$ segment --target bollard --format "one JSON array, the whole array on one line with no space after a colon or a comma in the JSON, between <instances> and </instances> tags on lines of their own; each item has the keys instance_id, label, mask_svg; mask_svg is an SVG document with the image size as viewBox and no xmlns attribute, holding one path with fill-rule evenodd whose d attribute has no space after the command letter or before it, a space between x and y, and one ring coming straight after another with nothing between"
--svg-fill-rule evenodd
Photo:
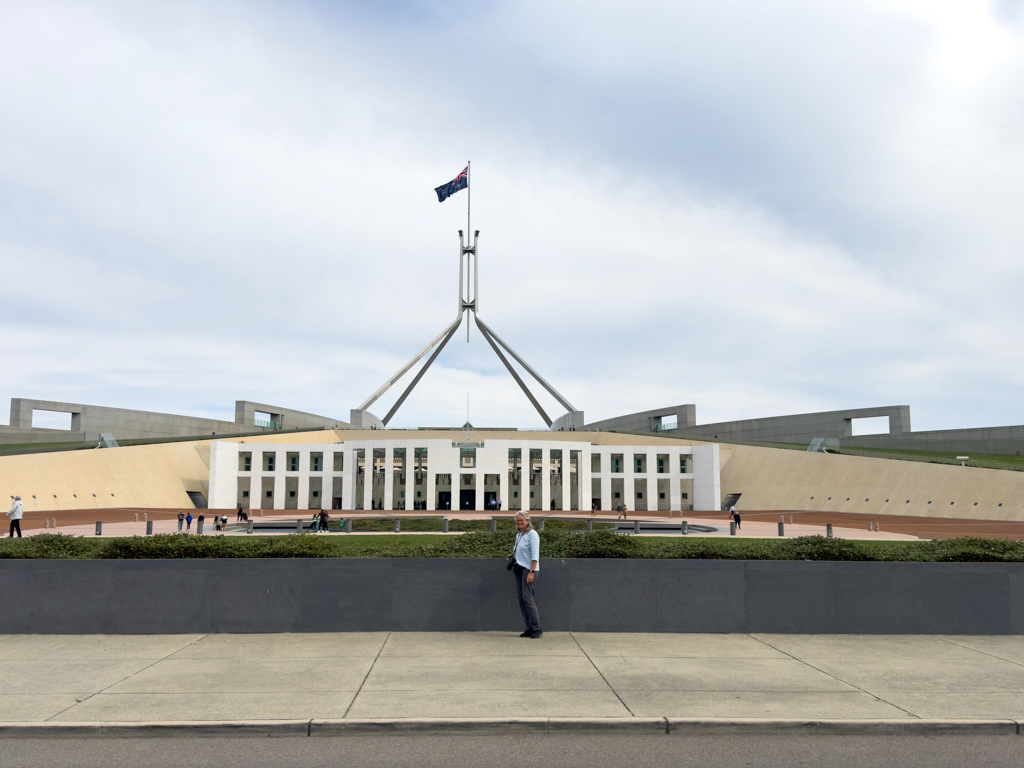
<instances>
[{"instance_id":1,"label":"bollard","mask_svg":"<svg viewBox=\"0 0 1024 768\"><path fill-rule=\"evenodd\" d=\"M396 518L394 521L394 532L396 533L400 533L401 523L400 519Z\"/></svg>"},{"instance_id":2,"label":"bollard","mask_svg":"<svg viewBox=\"0 0 1024 768\"><path fill-rule=\"evenodd\" d=\"M736 525L734 521L730 521L730 535L735 537L736 533Z\"/></svg>"},{"instance_id":3,"label":"bollard","mask_svg":"<svg viewBox=\"0 0 1024 768\"><path fill-rule=\"evenodd\" d=\"M540 521L539 526L539 530L543 532L545 524L545 520L543 517Z\"/></svg>"},{"instance_id":4,"label":"bollard","mask_svg":"<svg viewBox=\"0 0 1024 768\"><path fill-rule=\"evenodd\" d=\"M784 515L780 515L780 524L785 522L785 520Z\"/></svg>"},{"instance_id":5,"label":"bollard","mask_svg":"<svg viewBox=\"0 0 1024 768\"><path fill-rule=\"evenodd\" d=\"M496 519L492 517L490 523L490 530L492 533L496 532L497 528L497 523Z\"/></svg>"},{"instance_id":6,"label":"bollard","mask_svg":"<svg viewBox=\"0 0 1024 768\"><path fill-rule=\"evenodd\" d=\"M591 533L592 529L592 525L593 521L591 520L587 520L586 523L586 531Z\"/></svg>"},{"instance_id":7,"label":"bollard","mask_svg":"<svg viewBox=\"0 0 1024 768\"><path fill-rule=\"evenodd\" d=\"M51 528L55 529L57 527L57 523L56 518L52 518L51 521Z\"/></svg>"},{"instance_id":8,"label":"bollard","mask_svg":"<svg viewBox=\"0 0 1024 768\"><path fill-rule=\"evenodd\" d=\"M303 523L302 519L298 519L294 522L296 522L296 533L301 533L302 531L302 523Z\"/></svg>"},{"instance_id":9,"label":"bollard","mask_svg":"<svg viewBox=\"0 0 1024 768\"><path fill-rule=\"evenodd\" d=\"M784 537L784 522L779 521L778 526L778 536L780 537Z\"/></svg>"},{"instance_id":10,"label":"bollard","mask_svg":"<svg viewBox=\"0 0 1024 768\"><path fill-rule=\"evenodd\" d=\"M826 537L829 538L833 538L833 528L832 524L826 524Z\"/></svg>"},{"instance_id":11,"label":"bollard","mask_svg":"<svg viewBox=\"0 0 1024 768\"><path fill-rule=\"evenodd\" d=\"M640 523L638 520L634 522L634 534L639 534L640 532Z\"/></svg>"},{"instance_id":12,"label":"bollard","mask_svg":"<svg viewBox=\"0 0 1024 768\"><path fill-rule=\"evenodd\" d=\"M791 515L788 523L793 524L793 518Z\"/></svg>"},{"instance_id":13,"label":"bollard","mask_svg":"<svg viewBox=\"0 0 1024 768\"><path fill-rule=\"evenodd\" d=\"M135 513L134 516L134 522L138 522L138 513Z\"/></svg>"},{"instance_id":14,"label":"bollard","mask_svg":"<svg viewBox=\"0 0 1024 768\"><path fill-rule=\"evenodd\" d=\"M205 520L199 520L197 523L197 535L203 535L204 525Z\"/></svg>"},{"instance_id":15,"label":"bollard","mask_svg":"<svg viewBox=\"0 0 1024 768\"><path fill-rule=\"evenodd\" d=\"M688 522L684 520L681 523L681 535L688 535Z\"/></svg>"},{"instance_id":16,"label":"bollard","mask_svg":"<svg viewBox=\"0 0 1024 768\"><path fill-rule=\"evenodd\" d=\"M442 533L449 533L449 521L447 517L443 517L442 522Z\"/></svg>"},{"instance_id":17,"label":"bollard","mask_svg":"<svg viewBox=\"0 0 1024 768\"><path fill-rule=\"evenodd\" d=\"M148 513L143 513L143 520L144 522L148 522Z\"/></svg>"},{"instance_id":18,"label":"bollard","mask_svg":"<svg viewBox=\"0 0 1024 768\"><path fill-rule=\"evenodd\" d=\"M877 532L880 530L878 521L876 521L875 524L875 531Z\"/></svg>"},{"instance_id":19,"label":"bollard","mask_svg":"<svg viewBox=\"0 0 1024 768\"><path fill-rule=\"evenodd\" d=\"M351 518L344 521L344 528L345 532L349 533L353 533L353 521Z\"/></svg>"},{"instance_id":20,"label":"bollard","mask_svg":"<svg viewBox=\"0 0 1024 768\"><path fill-rule=\"evenodd\" d=\"M102 523L101 521L97 521L95 525L95 535L98 536L102 535Z\"/></svg>"},{"instance_id":21,"label":"bollard","mask_svg":"<svg viewBox=\"0 0 1024 768\"><path fill-rule=\"evenodd\" d=\"M872 531L873 529L873 522L869 521L868 526L868 531Z\"/></svg>"},{"instance_id":22,"label":"bollard","mask_svg":"<svg viewBox=\"0 0 1024 768\"><path fill-rule=\"evenodd\" d=\"M146 521L146 536L153 536L153 521Z\"/></svg>"},{"instance_id":23,"label":"bollard","mask_svg":"<svg viewBox=\"0 0 1024 768\"><path fill-rule=\"evenodd\" d=\"M44 519L44 529L47 528L49 528L49 519Z\"/></svg>"}]
</instances>

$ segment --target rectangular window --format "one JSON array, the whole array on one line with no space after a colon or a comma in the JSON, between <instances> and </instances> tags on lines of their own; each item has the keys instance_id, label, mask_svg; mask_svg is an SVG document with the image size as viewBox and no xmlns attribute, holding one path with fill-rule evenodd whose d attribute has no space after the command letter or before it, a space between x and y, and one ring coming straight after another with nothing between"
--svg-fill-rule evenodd
<instances>
[{"instance_id":1,"label":"rectangular window","mask_svg":"<svg viewBox=\"0 0 1024 768\"><path fill-rule=\"evenodd\" d=\"M680 471L683 475L687 473L687 455L680 455Z\"/></svg>"},{"instance_id":2,"label":"rectangular window","mask_svg":"<svg viewBox=\"0 0 1024 768\"><path fill-rule=\"evenodd\" d=\"M682 498L684 499L688 499L688 493L684 493L686 492L682 493Z\"/></svg>"},{"instance_id":3,"label":"rectangular window","mask_svg":"<svg viewBox=\"0 0 1024 768\"><path fill-rule=\"evenodd\" d=\"M646 461L646 455L642 454L634 454L634 472L637 474L643 474L647 472Z\"/></svg>"},{"instance_id":4,"label":"rectangular window","mask_svg":"<svg viewBox=\"0 0 1024 768\"><path fill-rule=\"evenodd\" d=\"M239 470L245 472L250 472L252 465L252 452L239 453Z\"/></svg>"},{"instance_id":5,"label":"rectangular window","mask_svg":"<svg viewBox=\"0 0 1024 768\"><path fill-rule=\"evenodd\" d=\"M323 453L311 453L310 458L310 472L319 472L323 471Z\"/></svg>"},{"instance_id":6,"label":"rectangular window","mask_svg":"<svg viewBox=\"0 0 1024 768\"><path fill-rule=\"evenodd\" d=\"M297 453L291 452L286 454L288 472L299 472L299 454Z\"/></svg>"},{"instance_id":7,"label":"rectangular window","mask_svg":"<svg viewBox=\"0 0 1024 768\"><path fill-rule=\"evenodd\" d=\"M612 454L610 458L611 464L611 473L615 474L623 472L623 454Z\"/></svg>"},{"instance_id":8,"label":"rectangular window","mask_svg":"<svg viewBox=\"0 0 1024 768\"><path fill-rule=\"evenodd\" d=\"M268 498L272 498L272 491L268 490L267 492L266 490L266 497Z\"/></svg>"},{"instance_id":9,"label":"rectangular window","mask_svg":"<svg viewBox=\"0 0 1024 768\"><path fill-rule=\"evenodd\" d=\"M293 498L296 496L296 492L294 490L289 492L289 496Z\"/></svg>"},{"instance_id":10,"label":"rectangular window","mask_svg":"<svg viewBox=\"0 0 1024 768\"><path fill-rule=\"evenodd\" d=\"M312 495L314 498L319 497L319 491L314 491L313 490Z\"/></svg>"},{"instance_id":11,"label":"rectangular window","mask_svg":"<svg viewBox=\"0 0 1024 768\"><path fill-rule=\"evenodd\" d=\"M264 471L269 472L275 471L275 453L272 452L263 454L264 462Z\"/></svg>"},{"instance_id":12,"label":"rectangular window","mask_svg":"<svg viewBox=\"0 0 1024 768\"><path fill-rule=\"evenodd\" d=\"M339 451L333 454L333 467L335 472L339 472L344 470L344 453Z\"/></svg>"},{"instance_id":13,"label":"rectangular window","mask_svg":"<svg viewBox=\"0 0 1024 768\"><path fill-rule=\"evenodd\" d=\"M591 473L601 473L601 455L598 453L592 453L591 458Z\"/></svg>"},{"instance_id":14,"label":"rectangular window","mask_svg":"<svg viewBox=\"0 0 1024 768\"><path fill-rule=\"evenodd\" d=\"M247 498L249 495L249 491L243 491L242 494L243 498Z\"/></svg>"},{"instance_id":15,"label":"rectangular window","mask_svg":"<svg viewBox=\"0 0 1024 768\"><path fill-rule=\"evenodd\" d=\"M657 455L657 472L662 475L668 471L669 459L669 455Z\"/></svg>"},{"instance_id":16,"label":"rectangular window","mask_svg":"<svg viewBox=\"0 0 1024 768\"><path fill-rule=\"evenodd\" d=\"M476 447L462 447L460 450L460 467L465 468L476 468Z\"/></svg>"},{"instance_id":17,"label":"rectangular window","mask_svg":"<svg viewBox=\"0 0 1024 768\"><path fill-rule=\"evenodd\" d=\"M660 492L659 494L659 498L662 499L666 498L665 497L665 493L664 492Z\"/></svg>"}]
</instances>

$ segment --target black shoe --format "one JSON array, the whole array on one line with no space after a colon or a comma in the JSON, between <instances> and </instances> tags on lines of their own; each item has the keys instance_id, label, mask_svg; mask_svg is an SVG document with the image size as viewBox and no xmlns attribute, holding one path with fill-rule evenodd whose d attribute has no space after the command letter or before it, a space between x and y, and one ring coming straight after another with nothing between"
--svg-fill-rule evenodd
<instances>
[{"instance_id":1,"label":"black shoe","mask_svg":"<svg viewBox=\"0 0 1024 768\"><path fill-rule=\"evenodd\" d=\"M543 636L543 632L541 629L537 629L530 634L531 639L538 639L542 637Z\"/></svg>"},{"instance_id":2,"label":"black shoe","mask_svg":"<svg viewBox=\"0 0 1024 768\"><path fill-rule=\"evenodd\" d=\"M518 636L522 638L532 637L533 633L533 630L529 629L526 630Z\"/></svg>"}]
</instances>

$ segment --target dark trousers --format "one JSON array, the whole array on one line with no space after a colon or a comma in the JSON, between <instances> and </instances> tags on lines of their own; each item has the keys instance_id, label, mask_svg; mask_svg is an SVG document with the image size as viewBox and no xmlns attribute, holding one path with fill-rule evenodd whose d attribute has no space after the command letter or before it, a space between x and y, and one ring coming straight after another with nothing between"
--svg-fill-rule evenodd
<instances>
[{"instance_id":1,"label":"dark trousers","mask_svg":"<svg viewBox=\"0 0 1024 768\"><path fill-rule=\"evenodd\" d=\"M534 585L526 582L530 571L517 564L514 568L513 572L516 578L517 595L520 608L527 628L531 630L540 630L539 615L534 594Z\"/></svg>"},{"instance_id":2,"label":"dark trousers","mask_svg":"<svg viewBox=\"0 0 1024 768\"><path fill-rule=\"evenodd\" d=\"M22 537L21 527L20 523L20 519L12 519L10 523L10 528L9 537L13 537L16 530L18 538Z\"/></svg>"}]
</instances>

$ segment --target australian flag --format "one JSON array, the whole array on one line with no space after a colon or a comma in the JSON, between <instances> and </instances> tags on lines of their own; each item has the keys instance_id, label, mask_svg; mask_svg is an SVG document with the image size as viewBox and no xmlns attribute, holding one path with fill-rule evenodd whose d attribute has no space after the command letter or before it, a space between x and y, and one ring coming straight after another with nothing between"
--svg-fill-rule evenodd
<instances>
[{"instance_id":1,"label":"australian flag","mask_svg":"<svg viewBox=\"0 0 1024 768\"><path fill-rule=\"evenodd\" d=\"M436 188L435 191L438 197L438 201L442 202L449 197L458 191L468 187L468 165L455 179Z\"/></svg>"}]
</instances>

